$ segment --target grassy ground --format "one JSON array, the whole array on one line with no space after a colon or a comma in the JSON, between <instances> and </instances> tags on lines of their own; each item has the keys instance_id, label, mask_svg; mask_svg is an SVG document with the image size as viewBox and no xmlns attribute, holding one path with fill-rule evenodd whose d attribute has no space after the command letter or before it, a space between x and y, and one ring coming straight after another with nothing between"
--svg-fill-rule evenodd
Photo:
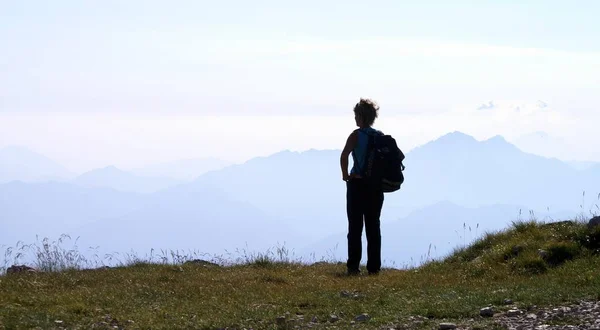
<instances>
[{"instance_id":1,"label":"grassy ground","mask_svg":"<svg viewBox=\"0 0 600 330\"><path fill-rule=\"evenodd\" d=\"M456 251L444 260L429 263L418 268L401 270L387 269L377 276L345 277L343 264L319 263L310 266L261 258L241 265L223 267L206 264L173 264L165 265L142 263L108 269L74 270L27 274L10 274L0 277L0 328L10 329L33 328L125 328L164 329L183 328L211 329L226 328L281 329L310 325L314 328L372 328L410 324L412 328L432 329L442 322L488 328L492 321L479 316L480 308L492 305L498 310L509 309L503 303L504 299L511 298L519 308L527 309L531 305L544 306L577 301L581 299L600 299L600 257L596 256L600 231L590 231L581 223L562 223L547 225L530 222L517 224L506 231L487 235L467 248ZM364 312L370 316L369 321L351 323ZM331 323L332 313L340 319Z\"/></svg>"}]
</instances>

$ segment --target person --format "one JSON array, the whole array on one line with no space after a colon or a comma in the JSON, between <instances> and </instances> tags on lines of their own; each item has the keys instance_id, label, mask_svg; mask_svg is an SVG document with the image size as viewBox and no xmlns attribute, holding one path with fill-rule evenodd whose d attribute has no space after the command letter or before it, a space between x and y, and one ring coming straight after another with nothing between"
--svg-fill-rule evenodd
<instances>
[{"instance_id":1,"label":"person","mask_svg":"<svg viewBox=\"0 0 600 330\"><path fill-rule=\"evenodd\" d=\"M354 108L355 123L358 127L348 137L340 158L340 162L342 173L342 178L346 183L346 209L348 221L348 227L347 242L348 246L347 275L360 275L359 267L362 254L362 243L361 239L364 221L367 243L367 270L370 275L379 274L381 266L381 246L380 215L384 200L384 195L382 190L379 186L369 185L363 177L362 171L365 167L365 157L367 150L369 138L368 134L382 134L372 127L378 115L379 107L373 100L361 98ZM351 153L353 158L353 167L348 174L349 157Z\"/></svg>"}]
</instances>

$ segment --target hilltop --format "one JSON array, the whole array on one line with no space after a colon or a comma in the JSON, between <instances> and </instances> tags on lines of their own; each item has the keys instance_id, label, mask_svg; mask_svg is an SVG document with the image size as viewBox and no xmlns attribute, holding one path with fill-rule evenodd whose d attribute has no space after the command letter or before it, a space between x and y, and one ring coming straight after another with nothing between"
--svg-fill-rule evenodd
<instances>
[{"instance_id":1,"label":"hilltop","mask_svg":"<svg viewBox=\"0 0 600 330\"><path fill-rule=\"evenodd\" d=\"M378 276L361 275L356 277L345 277L343 263L319 262L308 264L291 259L285 250L250 256L240 262L228 264L218 260L192 260L181 256L177 262L159 263L137 259L113 268L78 269L76 261L69 269L43 272L17 272L0 277L0 328L123 328L276 329L295 328L343 328L428 329L439 328L441 323L452 323L463 329L506 329L520 325L530 328L545 324L549 330L567 324L591 328L600 312L600 278L597 274L600 267L600 227L590 228L583 221L567 221L552 223L517 222L505 230L486 234L469 246L457 249L445 259L429 261L419 267L402 269L386 269ZM51 258L68 255L48 253L39 268L50 270L58 261Z\"/></svg>"}]
</instances>

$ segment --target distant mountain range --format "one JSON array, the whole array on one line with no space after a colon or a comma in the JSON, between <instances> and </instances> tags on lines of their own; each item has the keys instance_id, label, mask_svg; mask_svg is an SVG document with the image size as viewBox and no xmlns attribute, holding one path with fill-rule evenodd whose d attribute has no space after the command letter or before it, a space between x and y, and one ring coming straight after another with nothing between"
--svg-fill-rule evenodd
<instances>
[{"instance_id":1,"label":"distant mountain range","mask_svg":"<svg viewBox=\"0 0 600 330\"><path fill-rule=\"evenodd\" d=\"M588 195L600 193L600 168L594 167L580 171L555 158L547 158L525 153L499 136L483 141L478 141L467 135L456 132L445 135L434 141L413 150L407 156L407 181L405 187L405 195L401 202L417 206L424 206L430 201L450 201L459 205L472 206L495 204L518 204L537 209L549 209L557 211L564 209L571 210L577 209L581 203L582 192L586 191Z\"/></svg>"},{"instance_id":2,"label":"distant mountain range","mask_svg":"<svg viewBox=\"0 0 600 330\"><path fill-rule=\"evenodd\" d=\"M187 159L150 165L140 168L134 169L131 171L134 175L149 177L161 177L174 179L180 181L190 181L207 172L221 169L233 164L230 162L213 158L201 158L199 159Z\"/></svg>"},{"instance_id":3,"label":"distant mountain range","mask_svg":"<svg viewBox=\"0 0 600 330\"><path fill-rule=\"evenodd\" d=\"M190 159L154 164L128 171L122 170L114 166L109 166L92 170L79 175L69 171L65 167L50 159L40 154L23 147L7 147L0 149L0 184L15 181L34 183L40 183L53 181L62 182L69 182L86 187L98 187L111 188L122 191L147 193L154 192L193 180L207 172L222 169L232 163L213 158Z\"/></svg>"},{"instance_id":4,"label":"distant mountain range","mask_svg":"<svg viewBox=\"0 0 600 330\"><path fill-rule=\"evenodd\" d=\"M399 192L387 195L383 215L389 219L397 219L416 209L439 202L446 201L468 207L497 204L524 205L533 209L557 211L567 210L576 211L581 203L583 191L587 191L588 197L600 191L600 169L595 167L579 171L556 159L546 158L525 153L499 136L483 141L478 141L470 136L455 131L408 152L406 160L405 183ZM203 175L191 184L213 185L239 200L250 203L275 216L292 222L300 233L327 233L345 222L345 187L341 179L338 150L321 151L311 150L301 153L285 151L268 157L256 158L246 163Z\"/></svg>"},{"instance_id":5,"label":"distant mountain range","mask_svg":"<svg viewBox=\"0 0 600 330\"><path fill-rule=\"evenodd\" d=\"M14 244L19 240L29 243L35 239L35 235L55 237L60 234L70 232L73 228L99 220L120 216L141 207L149 202L143 195L135 193L128 193L106 188L87 188L69 183L56 182L38 183L26 183L16 181L0 185L0 221L2 229L0 233L0 245Z\"/></svg>"},{"instance_id":6,"label":"distant mountain range","mask_svg":"<svg viewBox=\"0 0 600 330\"><path fill-rule=\"evenodd\" d=\"M75 235L83 237L82 241L91 246L99 246L104 253L133 251L148 252L153 248L157 251L170 249L187 251L196 250L200 252L215 255L234 254L238 256L244 253L262 252L283 242L296 246L303 244L308 238L297 234L284 222L270 216L250 204L233 200L217 188L194 185L182 185L147 196L144 206L116 217L99 220L83 225L72 230Z\"/></svg>"},{"instance_id":7,"label":"distant mountain range","mask_svg":"<svg viewBox=\"0 0 600 330\"><path fill-rule=\"evenodd\" d=\"M123 191L146 193L154 192L183 183L186 181L173 179L166 177L159 177L141 176L121 170L113 166L103 168L91 171L83 174L71 181L75 184L86 187L99 187L110 188Z\"/></svg>"},{"instance_id":8,"label":"distant mountain range","mask_svg":"<svg viewBox=\"0 0 600 330\"><path fill-rule=\"evenodd\" d=\"M147 250L152 247L168 249L193 248L210 253L246 247L260 249L282 243L305 252L310 248L329 249L339 243L339 250L345 253L345 232L347 225L345 206L345 184L341 179L338 150L311 150L303 152L286 151L209 171L186 183L173 178L147 177L109 167L88 173L68 182L25 183L16 182L0 185L0 244L13 244L18 240L31 241L35 234L50 235L65 233L81 236L81 242L87 246L100 246L105 251ZM411 150L406 157L406 182L400 191L385 196L382 222L386 228L384 242L388 257L399 263L425 252L424 247L434 242L439 254L460 241L454 234L468 220L472 228L479 222L481 230L499 228L518 215L519 208L526 214L531 208L538 214L567 216L592 209L600 191L600 166L592 166L581 171L557 159L546 158L525 153L499 136L483 141L455 131Z\"/></svg>"},{"instance_id":9,"label":"distant mountain range","mask_svg":"<svg viewBox=\"0 0 600 330\"><path fill-rule=\"evenodd\" d=\"M34 152L26 148L13 146L15 147L10 147L0 148L0 183L4 183L16 180L27 182L35 182L49 180L65 180L76 176L63 166L55 162L44 156Z\"/></svg>"}]
</instances>

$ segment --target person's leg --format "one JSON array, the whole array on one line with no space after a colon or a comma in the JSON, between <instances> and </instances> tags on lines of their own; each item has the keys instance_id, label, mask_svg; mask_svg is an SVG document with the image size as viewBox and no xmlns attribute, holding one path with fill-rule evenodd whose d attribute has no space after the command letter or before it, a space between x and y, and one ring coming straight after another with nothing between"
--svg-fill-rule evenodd
<instances>
[{"instance_id":1,"label":"person's leg","mask_svg":"<svg viewBox=\"0 0 600 330\"><path fill-rule=\"evenodd\" d=\"M348 228L347 240L348 250L347 269L349 273L358 273L362 251L362 244L361 240L363 225L364 204L360 182L353 180L347 181L347 206Z\"/></svg>"},{"instance_id":2,"label":"person's leg","mask_svg":"<svg viewBox=\"0 0 600 330\"><path fill-rule=\"evenodd\" d=\"M365 228L367 240L367 271L374 274L379 272L381 267L381 242L380 221L380 217L384 199L383 191L370 190L365 209Z\"/></svg>"}]
</instances>

